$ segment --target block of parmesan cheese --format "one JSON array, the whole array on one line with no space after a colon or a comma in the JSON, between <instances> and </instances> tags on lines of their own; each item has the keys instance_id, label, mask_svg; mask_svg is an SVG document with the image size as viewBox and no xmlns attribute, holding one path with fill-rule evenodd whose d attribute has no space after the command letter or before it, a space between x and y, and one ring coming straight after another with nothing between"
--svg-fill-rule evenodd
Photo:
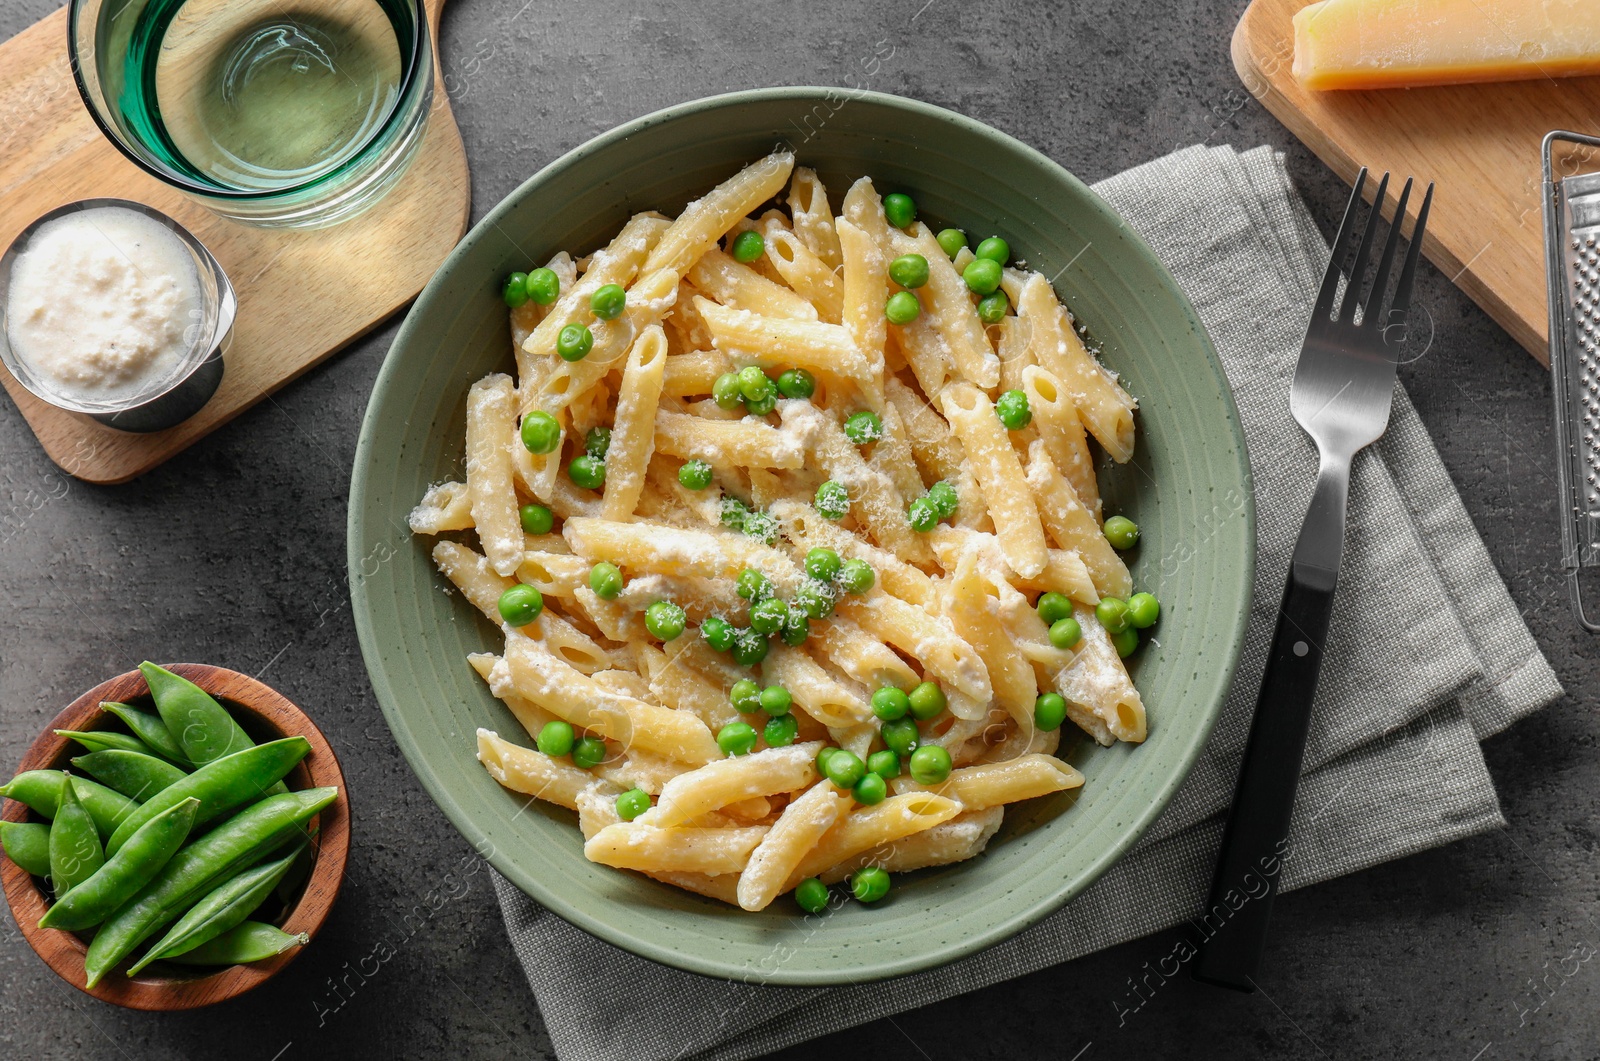
<instances>
[{"instance_id":1,"label":"block of parmesan cheese","mask_svg":"<svg viewBox=\"0 0 1600 1061\"><path fill-rule=\"evenodd\" d=\"M1300 10L1294 18L1295 43L1293 73L1302 84L1311 89L1362 89L1528 79L1600 74L1600 0L1321 0Z\"/></svg>"}]
</instances>

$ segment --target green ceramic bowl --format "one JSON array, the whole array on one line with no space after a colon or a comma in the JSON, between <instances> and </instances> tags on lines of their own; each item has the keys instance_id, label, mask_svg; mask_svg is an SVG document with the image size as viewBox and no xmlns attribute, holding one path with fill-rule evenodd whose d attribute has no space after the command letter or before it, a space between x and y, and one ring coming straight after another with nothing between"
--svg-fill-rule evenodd
<instances>
[{"instance_id":1,"label":"green ceramic bowl","mask_svg":"<svg viewBox=\"0 0 1600 1061\"><path fill-rule=\"evenodd\" d=\"M514 192L470 232L420 296L390 350L371 397L356 454L349 510L349 567L356 626L373 685L395 738L425 787L460 831L511 881L562 918L628 951L699 974L787 985L855 983L928 969L1000 941L1049 914L1088 886L1135 842L1182 782L1212 730L1239 654L1251 593L1254 523L1243 438L1222 370L1194 310L1147 247L1100 198L1046 157L1001 133L949 111L893 96L786 87L727 95L673 107L624 125L566 154ZM500 634L446 585L428 559L432 541L408 536L405 516L430 483L463 475L464 398L472 381L513 364L500 278L563 249L587 251L606 240L637 210L675 211L783 140L824 177L836 204L852 179L870 174L881 191L909 191L925 219L980 235L1003 234L1019 256L1049 276L1141 403L1138 458L1103 475L1108 512L1128 514L1143 527L1143 541L1131 558L1137 585L1160 595L1166 614L1132 664L1149 711L1150 737L1144 745L1101 749L1084 740L1062 753L1087 776L1082 790L1013 807L986 855L963 864L905 875L876 906L850 903L825 919L806 920L787 897L754 915L585 860L573 813L502 790L476 762L474 732L480 725L531 744L466 663L467 653L500 649Z\"/></svg>"}]
</instances>

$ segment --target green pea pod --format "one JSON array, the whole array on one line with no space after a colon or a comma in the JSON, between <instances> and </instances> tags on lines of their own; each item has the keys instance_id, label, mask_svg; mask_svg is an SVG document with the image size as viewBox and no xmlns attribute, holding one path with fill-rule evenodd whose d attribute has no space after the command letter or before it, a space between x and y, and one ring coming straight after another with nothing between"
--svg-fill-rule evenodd
<instances>
[{"instance_id":1,"label":"green pea pod","mask_svg":"<svg viewBox=\"0 0 1600 1061\"><path fill-rule=\"evenodd\" d=\"M93 927L112 914L154 878L179 850L193 827L198 800L187 800L151 821L95 874L69 890L63 892L40 920L39 927L76 931Z\"/></svg>"},{"instance_id":2,"label":"green pea pod","mask_svg":"<svg viewBox=\"0 0 1600 1061\"><path fill-rule=\"evenodd\" d=\"M121 823L139 808L139 804L118 792L87 778L73 777L73 786L78 799L94 820L101 838L110 838ZM0 795L17 800L45 818L55 818L61 794L60 772L52 770L33 770L16 775L9 784L0 787Z\"/></svg>"},{"instance_id":3,"label":"green pea pod","mask_svg":"<svg viewBox=\"0 0 1600 1061\"><path fill-rule=\"evenodd\" d=\"M128 968L128 975L132 976L154 961L190 951L240 924L257 909L298 857L302 844L285 857L246 870L217 887L188 910L160 941L150 947L144 956Z\"/></svg>"},{"instance_id":4,"label":"green pea pod","mask_svg":"<svg viewBox=\"0 0 1600 1061\"><path fill-rule=\"evenodd\" d=\"M2 822L0 826L0 846L13 862L36 877L48 877L50 873L49 848L49 826L37 823Z\"/></svg>"},{"instance_id":5,"label":"green pea pod","mask_svg":"<svg viewBox=\"0 0 1600 1061\"><path fill-rule=\"evenodd\" d=\"M152 755L123 750L111 749L93 752L71 759L72 764L109 787L142 804L160 792L188 776L176 767Z\"/></svg>"},{"instance_id":6,"label":"green pea pod","mask_svg":"<svg viewBox=\"0 0 1600 1061\"><path fill-rule=\"evenodd\" d=\"M245 921L229 931L183 954L170 957L165 960L183 964L215 966L245 964L277 956L294 947L307 944L310 938L306 933L290 934L272 925L255 921Z\"/></svg>"},{"instance_id":7,"label":"green pea pod","mask_svg":"<svg viewBox=\"0 0 1600 1061\"><path fill-rule=\"evenodd\" d=\"M183 914L194 901L222 881L262 861L287 842L303 835L305 822L336 799L338 788L324 787L269 796L243 810L179 851L150 883L126 903L101 926L90 945L85 960L87 989L92 987L148 937Z\"/></svg>"},{"instance_id":8,"label":"green pea pod","mask_svg":"<svg viewBox=\"0 0 1600 1061\"><path fill-rule=\"evenodd\" d=\"M101 708L122 720L137 737L141 740L157 755L181 767L189 768L193 765L159 716L117 702L102 702Z\"/></svg>"},{"instance_id":9,"label":"green pea pod","mask_svg":"<svg viewBox=\"0 0 1600 1061\"><path fill-rule=\"evenodd\" d=\"M59 729L53 733L75 741L91 752L116 749L135 752L148 755L154 754L147 744L133 736L113 731L79 731Z\"/></svg>"},{"instance_id":10,"label":"green pea pod","mask_svg":"<svg viewBox=\"0 0 1600 1061\"><path fill-rule=\"evenodd\" d=\"M257 746L211 762L152 796L120 825L107 843L108 852L114 853L145 821L185 798L199 798L202 805L196 823L208 822L231 810L260 798L310 752L309 742L297 735Z\"/></svg>"},{"instance_id":11,"label":"green pea pod","mask_svg":"<svg viewBox=\"0 0 1600 1061\"><path fill-rule=\"evenodd\" d=\"M221 704L193 683L165 669L147 661L140 664L161 718L188 760L198 766L252 747L254 743Z\"/></svg>"},{"instance_id":12,"label":"green pea pod","mask_svg":"<svg viewBox=\"0 0 1600 1061\"><path fill-rule=\"evenodd\" d=\"M60 775L61 794L57 812L50 827L49 845L50 876L53 889L59 896L95 874L101 868L105 857L94 819L79 800L70 774L63 771Z\"/></svg>"}]
</instances>

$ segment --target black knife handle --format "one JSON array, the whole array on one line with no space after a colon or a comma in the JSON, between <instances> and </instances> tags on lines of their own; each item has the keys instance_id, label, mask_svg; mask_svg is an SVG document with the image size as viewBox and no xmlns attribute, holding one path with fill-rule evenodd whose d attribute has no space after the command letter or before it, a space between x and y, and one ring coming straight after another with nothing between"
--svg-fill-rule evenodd
<instances>
[{"instance_id":1,"label":"black knife handle","mask_svg":"<svg viewBox=\"0 0 1600 1061\"><path fill-rule=\"evenodd\" d=\"M1226 824L1207 907L1196 927L1203 941L1193 974L1200 981L1248 992L1254 990L1253 978L1263 952L1270 912L1288 851L1287 838L1334 597L1335 573L1307 565L1292 564L1229 817Z\"/></svg>"}]
</instances>

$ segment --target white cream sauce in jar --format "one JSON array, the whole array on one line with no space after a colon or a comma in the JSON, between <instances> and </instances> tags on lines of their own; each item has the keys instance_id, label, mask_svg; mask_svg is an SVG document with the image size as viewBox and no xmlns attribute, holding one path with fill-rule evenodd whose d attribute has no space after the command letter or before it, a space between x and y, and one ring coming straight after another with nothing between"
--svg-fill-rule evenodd
<instances>
[{"instance_id":1,"label":"white cream sauce in jar","mask_svg":"<svg viewBox=\"0 0 1600 1061\"><path fill-rule=\"evenodd\" d=\"M76 404L100 406L128 404L159 393L178 379L189 363L194 331L203 319L203 293L193 257L184 242L169 229L142 213L121 207L100 207L66 214L39 227L12 264L6 311L6 336L14 354L46 389Z\"/></svg>"}]
</instances>

